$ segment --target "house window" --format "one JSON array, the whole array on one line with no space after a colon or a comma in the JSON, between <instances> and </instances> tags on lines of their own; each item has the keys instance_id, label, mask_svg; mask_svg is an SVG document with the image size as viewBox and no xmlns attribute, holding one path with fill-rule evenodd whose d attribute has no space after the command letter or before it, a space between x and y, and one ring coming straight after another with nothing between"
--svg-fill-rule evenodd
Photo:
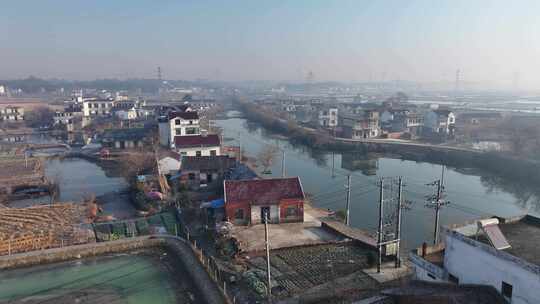
<instances>
[{"instance_id":1,"label":"house window","mask_svg":"<svg viewBox=\"0 0 540 304\"><path fill-rule=\"evenodd\" d=\"M189 180L195 180L195 174L193 173L189 173L188 176Z\"/></svg>"},{"instance_id":2,"label":"house window","mask_svg":"<svg viewBox=\"0 0 540 304\"><path fill-rule=\"evenodd\" d=\"M217 154L216 155L216 150L210 150L210 155L212 156L216 156Z\"/></svg>"},{"instance_id":3,"label":"house window","mask_svg":"<svg viewBox=\"0 0 540 304\"><path fill-rule=\"evenodd\" d=\"M211 183L213 181L213 177L212 173L207 173L207 176L206 177L207 183Z\"/></svg>"},{"instance_id":4,"label":"house window","mask_svg":"<svg viewBox=\"0 0 540 304\"><path fill-rule=\"evenodd\" d=\"M175 134L177 135L181 135L181 129L175 129Z\"/></svg>"},{"instance_id":5,"label":"house window","mask_svg":"<svg viewBox=\"0 0 540 304\"><path fill-rule=\"evenodd\" d=\"M296 206L290 206L285 209L285 216L288 217L296 217L298 214L298 210Z\"/></svg>"},{"instance_id":6,"label":"house window","mask_svg":"<svg viewBox=\"0 0 540 304\"><path fill-rule=\"evenodd\" d=\"M507 301L511 301L513 289L513 286L503 281L502 282L501 293L503 296Z\"/></svg>"},{"instance_id":7,"label":"house window","mask_svg":"<svg viewBox=\"0 0 540 304\"><path fill-rule=\"evenodd\" d=\"M198 129L197 128L193 128L194 127L190 128L186 128L186 134L196 134L198 133Z\"/></svg>"},{"instance_id":8,"label":"house window","mask_svg":"<svg viewBox=\"0 0 540 304\"><path fill-rule=\"evenodd\" d=\"M190 119L189 124L192 125L193 123L192 119L191 121Z\"/></svg>"},{"instance_id":9,"label":"house window","mask_svg":"<svg viewBox=\"0 0 540 304\"><path fill-rule=\"evenodd\" d=\"M175 121L175 125L180 125L181 122L180 119L176 119Z\"/></svg>"},{"instance_id":10,"label":"house window","mask_svg":"<svg viewBox=\"0 0 540 304\"><path fill-rule=\"evenodd\" d=\"M202 152L200 151L196 151L196 156L198 157L202 156Z\"/></svg>"},{"instance_id":11,"label":"house window","mask_svg":"<svg viewBox=\"0 0 540 304\"><path fill-rule=\"evenodd\" d=\"M244 218L244 209L236 209L235 212L235 219L239 220L243 220Z\"/></svg>"}]
</instances>

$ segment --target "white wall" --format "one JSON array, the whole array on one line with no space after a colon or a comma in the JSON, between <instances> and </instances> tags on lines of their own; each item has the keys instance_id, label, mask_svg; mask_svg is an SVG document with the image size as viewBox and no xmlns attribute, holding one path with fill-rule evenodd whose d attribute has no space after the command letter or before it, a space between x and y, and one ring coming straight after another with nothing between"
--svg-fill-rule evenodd
<instances>
[{"instance_id":1,"label":"white wall","mask_svg":"<svg viewBox=\"0 0 540 304\"><path fill-rule=\"evenodd\" d=\"M180 149L176 148L176 151L182 155L189 156L196 156L196 151L201 151L201 156L211 156L210 151L212 150L216 150L216 154L217 156L221 155L221 151L220 146L215 146L213 147L202 147L186 148Z\"/></svg>"},{"instance_id":2,"label":"white wall","mask_svg":"<svg viewBox=\"0 0 540 304\"><path fill-rule=\"evenodd\" d=\"M261 207L266 207L264 206L251 206L251 223L254 224L258 224L262 223L261 220ZM270 208L270 221L274 223L279 223L279 206L275 205L271 205Z\"/></svg>"},{"instance_id":3,"label":"white wall","mask_svg":"<svg viewBox=\"0 0 540 304\"><path fill-rule=\"evenodd\" d=\"M190 120L185 120L179 117L175 117L177 118L174 118L169 121L170 129L170 133L173 137L176 136L185 136L200 135L200 128L199 121L198 119ZM194 134L186 134L186 129L188 129L189 128L197 128L198 131ZM176 134L176 129L181 129L181 134L179 135ZM176 120L180 120L180 124L176 126ZM191 120L192 124L188 124Z\"/></svg>"},{"instance_id":4,"label":"white wall","mask_svg":"<svg viewBox=\"0 0 540 304\"><path fill-rule=\"evenodd\" d=\"M540 303L540 275L527 270L514 262L494 255L481 248L473 246L448 234L446 238L445 262L445 267L448 273L458 277L460 284L474 284L491 285L500 292L503 281L513 286L512 304L521 304Z\"/></svg>"}]
</instances>

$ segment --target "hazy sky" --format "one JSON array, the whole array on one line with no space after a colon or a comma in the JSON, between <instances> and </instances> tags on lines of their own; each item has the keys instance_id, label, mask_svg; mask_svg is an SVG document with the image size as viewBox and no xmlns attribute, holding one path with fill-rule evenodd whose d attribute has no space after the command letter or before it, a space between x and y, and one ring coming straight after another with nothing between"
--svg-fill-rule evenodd
<instances>
[{"instance_id":1,"label":"hazy sky","mask_svg":"<svg viewBox=\"0 0 540 304\"><path fill-rule=\"evenodd\" d=\"M334 1L329 0L281 1L276 0L216 1L196 0L192 1L82 0L47 1L3 0L0 12L0 79L30 76L87 79L110 77L155 77L157 65L162 67L164 78L175 79L205 78L227 80L265 79L270 80L299 80L305 78L307 71L312 70L317 81L328 80L362 81L381 80L453 81L456 69L460 68L463 81L497 82L511 86L517 78L520 87L540 87L540 7L540 1L504 1L456 0L396 1L368 0Z\"/></svg>"}]
</instances>

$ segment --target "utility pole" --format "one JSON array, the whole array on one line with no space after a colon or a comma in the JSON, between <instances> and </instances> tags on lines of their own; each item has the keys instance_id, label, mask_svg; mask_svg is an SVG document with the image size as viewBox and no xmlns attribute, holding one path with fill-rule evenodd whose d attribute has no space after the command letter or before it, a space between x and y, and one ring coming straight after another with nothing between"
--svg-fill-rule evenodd
<instances>
[{"instance_id":1,"label":"utility pole","mask_svg":"<svg viewBox=\"0 0 540 304\"><path fill-rule=\"evenodd\" d=\"M436 181L437 187L437 194L435 204L435 218L434 237L434 244L438 244L439 224L440 215L441 203L441 180Z\"/></svg>"},{"instance_id":2,"label":"utility pole","mask_svg":"<svg viewBox=\"0 0 540 304\"><path fill-rule=\"evenodd\" d=\"M268 300L270 303L271 295L271 282L270 263L270 259L269 240L268 223L269 217L268 212L265 212L264 216L265 230L265 242L266 250L267 270L267 292Z\"/></svg>"},{"instance_id":3,"label":"utility pole","mask_svg":"<svg viewBox=\"0 0 540 304\"><path fill-rule=\"evenodd\" d=\"M444 174L445 166L443 166L442 169L441 179L427 185L438 187L437 188L436 195L428 198L431 202L426 205L426 207L433 208L435 209L435 222L433 240L434 238L434 245L438 243L439 234L439 230L440 212L441 208L449 203L443 200L444 184L443 186L444 178Z\"/></svg>"},{"instance_id":4,"label":"utility pole","mask_svg":"<svg viewBox=\"0 0 540 304\"><path fill-rule=\"evenodd\" d=\"M402 181L402 177L399 177L398 182L398 192L397 213L396 235L397 239L396 246L396 255L395 268L399 268L401 266L400 253L401 230L401 226L402 204L402 188L403 186Z\"/></svg>"},{"instance_id":5,"label":"utility pole","mask_svg":"<svg viewBox=\"0 0 540 304\"><path fill-rule=\"evenodd\" d=\"M379 184L380 191L379 200L379 221L377 246L378 250L377 270L377 274L381 272L382 257L382 253L383 231L383 215L384 189L384 180L385 179L381 178Z\"/></svg>"},{"instance_id":6,"label":"utility pole","mask_svg":"<svg viewBox=\"0 0 540 304\"><path fill-rule=\"evenodd\" d=\"M345 223L348 227L349 226L350 214L350 204L351 186L351 177L350 173L347 177L347 184L346 189L347 187L346 206L346 216Z\"/></svg>"},{"instance_id":7,"label":"utility pole","mask_svg":"<svg viewBox=\"0 0 540 304\"><path fill-rule=\"evenodd\" d=\"M282 177L285 177L285 151L286 150L282 149L282 158L281 167Z\"/></svg>"}]
</instances>

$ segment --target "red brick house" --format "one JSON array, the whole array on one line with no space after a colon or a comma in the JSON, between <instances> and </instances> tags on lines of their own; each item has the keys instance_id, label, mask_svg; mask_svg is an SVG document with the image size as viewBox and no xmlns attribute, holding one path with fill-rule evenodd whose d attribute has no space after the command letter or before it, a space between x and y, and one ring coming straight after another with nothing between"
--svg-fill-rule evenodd
<instances>
[{"instance_id":1,"label":"red brick house","mask_svg":"<svg viewBox=\"0 0 540 304\"><path fill-rule=\"evenodd\" d=\"M245 225L262 223L262 215L269 211L270 223L303 222L304 214L304 205L305 195L299 177L292 177L290 178L279 178L255 180L242 180L234 181L230 180L224 181L224 195L226 216L232 223Z\"/></svg>"}]
</instances>

